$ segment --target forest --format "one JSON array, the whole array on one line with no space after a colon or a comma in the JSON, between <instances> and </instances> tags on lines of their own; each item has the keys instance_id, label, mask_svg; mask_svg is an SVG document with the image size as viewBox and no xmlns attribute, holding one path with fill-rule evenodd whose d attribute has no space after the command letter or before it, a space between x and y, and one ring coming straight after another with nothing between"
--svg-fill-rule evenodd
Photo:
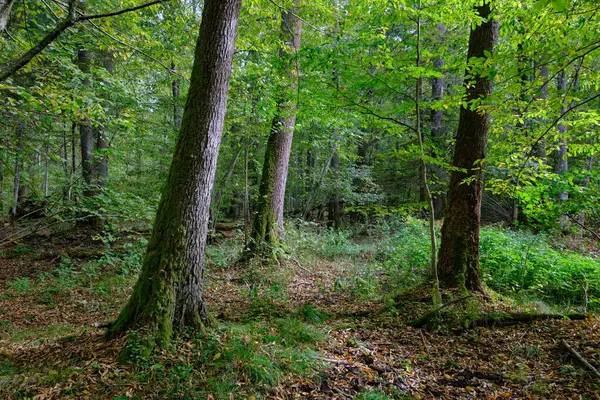
<instances>
[{"instance_id":1,"label":"forest","mask_svg":"<svg viewBox=\"0 0 600 400\"><path fill-rule=\"evenodd\" d=\"M0 396L5 399L363 399L600 399L600 3L591 0L0 0Z\"/></svg>"}]
</instances>

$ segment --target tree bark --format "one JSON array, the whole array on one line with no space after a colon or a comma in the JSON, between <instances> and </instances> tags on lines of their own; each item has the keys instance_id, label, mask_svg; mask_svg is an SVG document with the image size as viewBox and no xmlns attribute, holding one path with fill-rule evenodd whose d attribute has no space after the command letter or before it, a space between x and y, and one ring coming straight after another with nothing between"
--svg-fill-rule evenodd
<instances>
[{"instance_id":1,"label":"tree bark","mask_svg":"<svg viewBox=\"0 0 600 400\"><path fill-rule=\"evenodd\" d=\"M436 154L435 149L441 147L444 133L442 122L444 112L440 109L435 110L431 109L431 135L434 147L431 155L435 158ZM433 209L435 218L439 218L443 216L444 195L441 192L441 185L438 184L433 186L432 200L433 202ZM444 97L444 92L445 82L443 77L435 77L431 79L432 93L432 101L441 101ZM438 36L437 40L439 45L443 45L445 41L446 31L445 25L437 24L436 28L438 32ZM444 174L443 168L434 165L430 167L434 179L441 180ZM444 59L438 56L433 63L434 69L440 72L444 65Z\"/></svg>"},{"instance_id":2,"label":"tree bark","mask_svg":"<svg viewBox=\"0 0 600 400\"><path fill-rule=\"evenodd\" d=\"M282 64L282 74L288 78L289 86L282 89L281 97L277 106L278 112L273 121L271 130L266 149L256 214L253 222L251 246L252 252L265 244L269 246L278 246L284 232L283 217L286 184L293 134L295 125L297 105L293 97L298 86L298 73L297 54L300 48L302 21L296 14L302 0L294 0L294 6L292 10L282 9L281 35L284 43L279 52Z\"/></svg>"},{"instance_id":3,"label":"tree bark","mask_svg":"<svg viewBox=\"0 0 600 400\"><path fill-rule=\"evenodd\" d=\"M481 213L481 201L483 186L483 163L486 155L490 116L484 105L478 105L480 101L485 101L493 91L493 81L481 71L467 67L464 85L466 89L466 104L461 107L457 132L453 166L457 169L452 172L448 194L448 206L442 230L442 237L438 268L441 284L447 287L462 287L474 291L483 291L480 277L479 260L479 237ZM498 40L499 22L492 17L492 8L489 1L475 8L484 21L470 32L467 61L469 65L472 58L487 58L487 54L491 54Z\"/></svg>"},{"instance_id":4,"label":"tree bark","mask_svg":"<svg viewBox=\"0 0 600 400\"><path fill-rule=\"evenodd\" d=\"M559 138L559 149L558 147L555 169L556 174L561 175L565 174L568 170L568 165L567 144L566 135L569 129L564 124L560 123L558 124ZM566 72L564 69L558 74L557 81L557 88L561 94L566 94L567 88L567 81ZM560 200L563 201L568 200L568 191L563 191L559 196ZM566 103L561 112L565 112L566 108Z\"/></svg>"},{"instance_id":5,"label":"tree bark","mask_svg":"<svg viewBox=\"0 0 600 400\"><path fill-rule=\"evenodd\" d=\"M108 143L108 139L103 129L100 126L95 129L96 143L96 148L101 153L96 157L97 159L95 164L96 184L100 189L106 187L108 179L109 165L109 161L106 152L109 146ZM114 72L114 55L112 51L108 50L101 53L102 59L102 65L107 72L112 75Z\"/></svg>"},{"instance_id":6,"label":"tree bark","mask_svg":"<svg viewBox=\"0 0 600 400\"><path fill-rule=\"evenodd\" d=\"M146 349L151 349L156 345L165 346L170 340L174 332L179 332L185 327L198 327L209 321L208 309L204 299L204 256L207 236L210 202L227 103L227 97L241 0L205 0L189 92L183 116L181 130L167 180L158 209L154 226L144 260L142 271L128 303L112 326L109 334L117 334L129 328L145 328L149 333L146 339Z\"/></svg>"},{"instance_id":7,"label":"tree bark","mask_svg":"<svg viewBox=\"0 0 600 400\"><path fill-rule=\"evenodd\" d=\"M339 230L341 225L341 214L340 197L338 193L338 190L334 189L330 196L328 204L328 226L336 230ZM340 156L339 151L339 145L335 144L335 148L331 160L330 165L331 171L335 181L337 182L339 178Z\"/></svg>"},{"instance_id":8,"label":"tree bark","mask_svg":"<svg viewBox=\"0 0 600 400\"><path fill-rule=\"evenodd\" d=\"M96 192L94 186L96 181L94 159L94 149L95 135L90 118L87 117L79 122L80 147L81 153L81 165L84 188L83 193L84 197L92 197ZM91 70L91 65L92 61L91 52L80 48L77 52L77 63L79 68L85 75L83 82L83 86L88 87L91 85L89 74Z\"/></svg>"},{"instance_id":9,"label":"tree bark","mask_svg":"<svg viewBox=\"0 0 600 400\"><path fill-rule=\"evenodd\" d=\"M0 31L3 31L7 28L13 3L14 3L14 0L0 0Z\"/></svg>"},{"instance_id":10,"label":"tree bark","mask_svg":"<svg viewBox=\"0 0 600 400\"><path fill-rule=\"evenodd\" d=\"M180 95L181 79L177 76L175 74L172 83L173 114L173 124L174 130L178 131L181 127L182 112L182 108L180 102ZM175 65L172 61L171 68L174 72L175 68Z\"/></svg>"},{"instance_id":11,"label":"tree bark","mask_svg":"<svg viewBox=\"0 0 600 400\"><path fill-rule=\"evenodd\" d=\"M542 106L544 107L546 102L548 98L548 67L546 63L544 57L539 61L539 65L536 65L536 71L538 76L542 83L538 92L536 95L536 100L543 102ZM533 148L533 155L539 158L545 163L547 162L546 139L542 138Z\"/></svg>"},{"instance_id":12,"label":"tree bark","mask_svg":"<svg viewBox=\"0 0 600 400\"><path fill-rule=\"evenodd\" d=\"M24 122L18 119L15 134L15 141L16 145L15 158L14 183L13 188L13 205L11 211L11 215L15 218L17 215L18 208L20 197L20 193L22 193L21 184L21 173L23 165L23 138L25 126Z\"/></svg>"}]
</instances>

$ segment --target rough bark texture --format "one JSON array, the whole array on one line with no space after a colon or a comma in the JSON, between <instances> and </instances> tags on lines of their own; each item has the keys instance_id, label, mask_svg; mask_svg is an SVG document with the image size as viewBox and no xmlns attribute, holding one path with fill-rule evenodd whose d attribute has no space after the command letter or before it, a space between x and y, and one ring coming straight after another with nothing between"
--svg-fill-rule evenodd
<instances>
[{"instance_id":1,"label":"rough bark texture","mask_svg":"<svg viewBox=\"0 0 600 400\"><path fill-rule=\"evenodd\" d=\"M14 0L0 0L0 31L3 31L7 28L13 3L14 3Z\"/></svg>"},{"instance_id":2,"label":"rough bark texture","mask_svg":"<svg viewBox=\"0 0 600 400\"><path fill-rule=\"evenodd\" d=\"M431 136L435 148L440 148L444 132L442 123L443 113L441 109L437 110L431 109ZM432 195L433 207L435 219L443 216L444 195L440 191L440 185L434 185L432 188L434 193ZM443 101L445 82L443 77L435 77L431 79L432 93L432 101ZM437 23L436 28L438 32L438 44L443 45L445 41L446 30L445 26ZM432 178L440 180L443 178L444 172L443 168L436 166L431 166ZM440 72L444 64L444 59L438 56L433 63L434 69ZM431 155L436 156L435 150Z\"/></svg>"},{"instance_id":3,"label":"rough bark texture","mask_svg":"<svg viewBox=\"0 0 600 400\"><path fill-rule=\"evenodd\" d=\"M155 344L163 346L169 341L174 332L181 331L185 326L197 327L210 320L204 298L204 257L207 233L210 202L225 114L236 32L241 0L206 0L196 48L190 86L179 137L166 184L157 213L153 231L144 259L142 271L129 301L112 327L109 334L115 334L131 327L148 329L148 349Z\"/></svg>"},{"instance_id":4,"label":"rough bark texture","mask_svg":"<svg viewBox=\"0 0 600 400\"><path fill-rule=\"evenodd\" d=\"M481 201L483 185L483 172L481 163L486 155L490 115L483 107L475 107L474 103L485 100L492 93L493 83L489 78L481 76L481 71L469 70L465 74L473 76L465 79L467 105L461 107L457 132L453 166L462 170L452 171L448 195L448 206L442 230L442 238L438 268L442 285L464 287L469 290L482 291L479 266L479 236L481 212ZM490 18L492 5L488 2L477 8L478 13L485 19L483 23L471 31L469 41L468 60L474 57L485 58L485 52L492 53L498 38L499 22Z\"/></svg>"},{"instance_id":5,"label":"rough bark texture","mask_svg":"<svg viewBox=\"0 0 600 400\"><path fill-rule=\"evenodd\" d=\"M256 214L253 221L251 248L256 249L266 244L270 246L277 246L283 234L283 216L285 193L289 162L296 115L296 106L294 95L297 88L298 69L297 60L297 53L300 48L302 21L295 15L302 0L294 0L294 8L290 11L282 9L281 33L284 45L280 50L280 56L282 64L281 74L289 79L289 86L282 89L281 97L278 103L278 113L274 118L266 150Z\"/></svg>"}]
</instances>

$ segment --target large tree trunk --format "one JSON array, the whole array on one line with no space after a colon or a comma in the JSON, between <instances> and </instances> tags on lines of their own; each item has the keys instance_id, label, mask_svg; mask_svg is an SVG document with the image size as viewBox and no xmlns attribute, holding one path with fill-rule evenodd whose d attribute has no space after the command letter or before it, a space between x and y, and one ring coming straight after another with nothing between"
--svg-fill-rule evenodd
<instances>
[{"instance_id":1,"label":"large tree trunk","mask_svg":"<svg viewBox=\"0 0 600 400\"><path fill-rule=\"evenodd\" d=\"M431 155L435 158L436 154L435 149L441 147L444 133L442 122L443 112L440 108L436 110L431 109L431 135L434 147L434 150ZM433 185L433 209L435 218L439 218L443 216L443 211L444 197L441 191L440 185ZM435 77L431 79L432 93L432 101L441 101L444 97L444 92L445 82L443 77ZM438 42L441 46L445 43L446 30L445 26L437 23L436 28L438 32ZM443 168L434 165L430 167L433 179L442 180L444 173ZM440 72L444 64L444 59L438 56L433 63L433 68Z\"/></svg>"},{"instance_id":2,"label":"large tree trunk","mask_svg":"<svg viewBox=\"0 0 600 400\"><path fill-rule=\"evenodd\" d=\"M480 280L479 259L479 238L481 211L481 201L483 186L483 167L482 163L486 156L488 133L490 122L490 115L484 107L478 106L472 109L474 102L483 101L492 94L493 86L492 80L480 71L467 68L465 82L467 104L460 109L453 165L457 169L452 172L448 194L448 205L442 230L442 238L438 268L442 285L449 287L457 286L476 291L484 291ZM482 59L487 57L488 52L492 53L498 38L499 22L491 17L491 2L487 2L476 8L480 16L485 20L482 24L471 30L469 41L468 56L469 63L475 57Z\"/></svg>"},{"instance_id":3,"label":"large tree trunk","mask_svg":"<svg viewBox=\"0 0 600 400\"><path fill-rule=\"evenodd\" d=\"M156 345L165 346L169 341L173 333L180 331L186 326L197 327L209 321L208 311L204 298L204 257L208 226L209 208L226 109L234 46L241 0L205 0L190 86L179 137L167 180L158 209L154 227L144 259L142 271L129 301L112 327L110 333L115 334L131 327L148 329L147 350Z\"/></svg>"},{"instance_id":4,"label":"large tree trunk","mask_svg":"<svg viewBox=\"0 0 600 400\"><path fill-rule=\"evenodd\" d=\"M296 115L296 104L294 100L294 94L297 88L298 71L297 54L300 48L302 21L295 13L302 0L294 0L294 6L292 10L282 9L281 35L284 43L280 51L282 67L281 75L286 76L290 85L282 89L281 97L278 102L278 112L273 121L271 130L267 145L257 208L253 223L251 249L254 250L266 244L270 246L277 246L283 234L283 216L285 193L289 162Z\"/></svg>"}]
</instances>

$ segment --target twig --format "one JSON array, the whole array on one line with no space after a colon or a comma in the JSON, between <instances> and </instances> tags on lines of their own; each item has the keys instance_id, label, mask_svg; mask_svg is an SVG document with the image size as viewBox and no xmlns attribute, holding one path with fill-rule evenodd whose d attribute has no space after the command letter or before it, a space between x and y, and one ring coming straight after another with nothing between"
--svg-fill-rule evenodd
<instances>
[{"instance_id":1,"label":"twig","mask_svg":"<svg viewBox=\"0 0 600 400\"><path fill-rule=\"evenodd\" d=\"M561 343L565 348L571 352L573 356L585 366L592 374L598 378L600 378L600 372L586 360L574 349L564 340L562 340Z\"/></svg>"},{"instance_id":2,"label":"twig","mask_svg":"<svg viewBox=\"0 0 600 400\"><path fill-rule=\"evenodd\" d=\"M587 227L578 220L570 215L568 213L567 215L569 219L570 219L578 225L587 232L594 236L599 242L600 240L600 235ZM599 245L600 247L600 242Z\"/></svg>"},{"instance_id":3,"label":"twig","mask_svg":"<svg viewBox=\"0 0 600 400\"><path fill-rule=\"evenodd\" d=\"M336 359L328 358L317 356L313 356L312 358L319 360L337 364L341 364L351 366L352 364L345 360Z\"/></svg>"},{"instance_id":4,"label":"twig","mask_svg":"<svg viewBox=\"0 0 600 400\"><path fill-rule=\"evenodd\" d=\"M428 347L426 343L426 341L423 334L422 329L419 329L420 335L424 349L424 350L428 355Z\"/></svg>"},{"instance_id":5,"label":"twig","mask_svg":"<svg viewBox=\"0 0 600 400\"><path fill-rule=\"evenodd\" d=\"M423 327L432 316L437 314L443 309L451 305L465 300L472 297L470 294L461 298L450 301L435 309L427 313L420 317L409 322L408 325L414 327L419 328Z\"/></svg>"},{"instance_id":6,"label":"twig","mask_svg":"<svg viewBox=\"0 0 600 400\"><path fill-rule=\"evenodd\" d=\"M157 0L134 7L128 8L113 12L104 14L84 15L76 17L75 0L70 0L68 4L68 14L66 18L60 22L49 32L33 47L28 51L16 59L11 62L4 68L0 72L0 82L4 81L26 65L36 56L40 53L66 30L71 27L81 22L108 17L115 16L134 11L171 0Z\"/></svg>"}]
</instances>

